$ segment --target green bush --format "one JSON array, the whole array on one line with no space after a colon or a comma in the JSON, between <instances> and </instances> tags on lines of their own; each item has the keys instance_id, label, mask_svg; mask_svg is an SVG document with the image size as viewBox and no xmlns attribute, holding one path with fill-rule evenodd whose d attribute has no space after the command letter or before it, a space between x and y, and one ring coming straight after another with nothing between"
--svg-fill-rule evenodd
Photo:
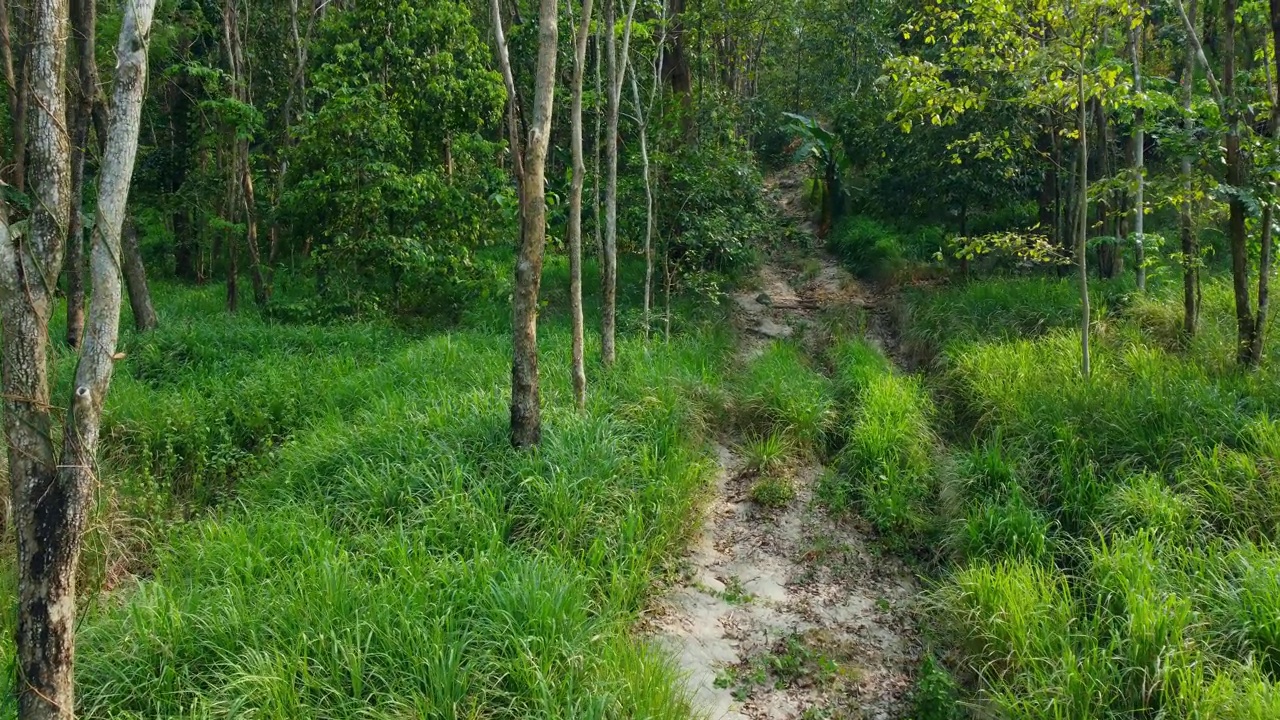
<instances>
[{"instance_id":1,"label":"green bush","mask_svg":"<svg viewBox=\"0 0 1280 720\"><path fill-rule=\"evenodd\" d=\"M960 697L958 684L954 677L931 655L926 655L920 669L912 697L913 711L912 720L960 720L964 715L959 701Z\"/></svg>"},{"instance_id":2,"label":"green bush","mask_svg":"<svg viewBox=\"0 0 1280 720\"><path fill-rule=\"evenodd\" d=\"M863 216L851 216L840 221L827 239L827 247L857 276L874 279L890 279L904 267L906 260L902 239L894 229L879 221Z\"/></svg>"}]
</instances>

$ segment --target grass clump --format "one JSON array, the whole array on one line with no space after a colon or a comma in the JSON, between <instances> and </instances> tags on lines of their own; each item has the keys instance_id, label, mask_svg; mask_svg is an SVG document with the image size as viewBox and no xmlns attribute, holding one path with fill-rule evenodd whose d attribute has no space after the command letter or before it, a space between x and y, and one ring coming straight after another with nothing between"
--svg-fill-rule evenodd
<instances>
[{"instance_id":1,"label":"grass clump","mask_svg":"<svg viewBox=\"0 0 1280 720\"><path fill-rule=\"evenodd\" d=\"M761 506L774 509L786 508L796 497L796 490L794 484L785 478L766 477L757 480L752 485L749 493L752 501Z\"/></svg>"},{"instance_id":2,"label":"grass clump","mask_svg":"<svg viewBox=\"0 0 1280 720\"><path fill-rule=\"evenodd\" d=\"M1142 473L1131 478L1114 489L1109 496L1100 519L1102 527L1108 536L1122 535L1146 531L1172 543L1189 542L1196 530L1194 502L1188 496L1175 492L1162 478L1150 473Z\"/></svg>"},{"instance_id":3,"label":"grass clump","mask_svg":"<svg viewBox=\"0 0 1280 720\"><path fill-rule=\"evenodd\" d=\"M767 436L778 435L786 438L797 451L815 451L822 447L835 418L834 405L828 380L812 368L804 353L795 344L776 341L766 346L759 355L750 359L735 382L736 418L740 428L746 435Z\"/></svg>"},{"instance_id":4,"label":"grass clump","mask_svg":"<svg viewBox=\"0 0 1280 720\"><path fill-rule=\"evenodd\" d=\"M935 440L930 427L932 405L927 393L916 378L886 373L870 380L846 423L844 447L836 458L840 469L835 486L827 489L826 498L837 509L852 502L875 527L895 542L910 545L917 544L931 526L936 487L933 463Z\"/></svg>"},{"instance_id":5,"label":"grass clump","mask_svg":"<svg viewBox=\"0 0 1280 720\"><path fill-rule=\"evenodd\" d=\"M1016 490L1005 500L985 500L969 511L957 532L954 541L958 555L962 558L1021 559L1036 562L1051 561L1051 525L1040 512L1026 501L1021 492Z\"/></svg>"},{"instance_id":6,"label":"grass clump","mask_svg":"<svg viewBox=\"0 0 1280 720\"><path fill-rule=\"evenodd\" d=\"M841 220L827 239L827 248L857 276L871 279L888 280L903 269L906 263L903 240L895 229L877 220L863 216L852 216Z\"/></svg>"},{"instance_id":7,"label":"grass clump","mask_svg":"<svg viewBox=\"0 0 1280 720\"><path fill-rule=\"evenodd\" d=\"M786 432L776 432L749 440L742 446L742 452L745 458L745 471L763 475L772 475L784 470L790 458L794 452L792 442Z\"/></svg>"}]
</instances>

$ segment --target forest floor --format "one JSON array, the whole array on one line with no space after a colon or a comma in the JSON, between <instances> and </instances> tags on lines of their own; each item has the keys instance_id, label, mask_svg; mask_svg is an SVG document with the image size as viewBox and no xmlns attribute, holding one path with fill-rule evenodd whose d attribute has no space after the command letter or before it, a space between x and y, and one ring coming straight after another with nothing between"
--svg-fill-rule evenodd
<instances>
[{"instance_id":1,"label":"forest floor","mask_svg":"<svg viewBox=\"0 0 1280 720\"><path fill-rule=\"evenodd\" d=\"M704 525L690 549L682 580L663 597L655 614L653 634L676 655L698 709L712 719L883 719L904 717L922 651L916 617L919 588L913 572L875 542L868 528L855 517L832 517L815 498L825 467L813 458L793 461L789 471L797 495L784 509L770 509L752 501L750 489L756 476L738 449L747 441L726 427L717 448L720 464L713 492L705 507ZM772 342L794 342L813 357L821 350L824 316L845 311L862 314L868 333L884 348L893 342L877 336L877 300L811 241L803 249L789 247L761 265L758 286L735 294L735 320L740 330L740 360L748 362ZM767 182L767 192L801 236L812 240L813 228L802 216L802 181L786 173Z\"/></svg>"}]
</instances>

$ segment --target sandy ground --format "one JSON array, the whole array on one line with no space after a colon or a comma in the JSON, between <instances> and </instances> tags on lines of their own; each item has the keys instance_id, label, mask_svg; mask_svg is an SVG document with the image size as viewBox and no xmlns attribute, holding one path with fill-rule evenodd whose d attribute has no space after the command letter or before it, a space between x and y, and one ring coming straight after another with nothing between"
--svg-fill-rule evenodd
<instances>
[{"instance_id":1,"label":"sandy ground","mask_svg":"<svg viewBox=\"0 0 1280 720\"><path fill-rule=\"evenodd\" d=\"M814 490L825 469L814 462L791 469L798 495L785 509L773 510L756 505L748 496L754 476L733 449L738 439L729 436L718 448L720 468L701 532L687 557L682 580L666 592L652 616L651 635L677 657L696 707L710 719L884 719L905 717L922 649L916 633L918 586L914 574L895 558L881 551L857 518L834 519L813 502ZM841 303L871 310L873 303L852 278L817 249L805 256L803 271L768 262L761 269L758 286L734 297L742 338L741 356L747 360L774 338L795 338L807 347L805 334L816 332L816 315ZM769 188L784 214L795 217L794 178L782 178Z\"/></svg>"}]
</instances>

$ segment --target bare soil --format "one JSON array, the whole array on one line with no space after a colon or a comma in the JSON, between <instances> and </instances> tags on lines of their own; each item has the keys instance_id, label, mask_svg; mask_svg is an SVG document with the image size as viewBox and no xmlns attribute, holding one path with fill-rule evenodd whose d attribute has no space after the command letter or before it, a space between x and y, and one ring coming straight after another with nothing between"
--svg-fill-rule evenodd
<instances>
[{"instance_id":1,"label":"bare soil","mask_svg":"<svg viewBox=\"0 0 1280 720\"><path fill-rule=\"evenodd\" d=\"M904 718L922 651L916 629L919 589L915 575L897 559L881 551L858 518L833 518L814 501L815 489L826 468L811 460L789 470L797 495L784 509L767 509L750 500L750 488L756 478L733 448L742 441L728 433L718 448L720 470L704 514L702 530L688 555L682 580L669 589L652 615L651 634L673 652L687 677L687 688L699 711L709 718L791 720ZM747 361L774 339L795 339L807 348L820 341L822 316L835 309L874 313L874 298L818 248L763 265L757 287L735 295L736 320L742 331L741 358ZM797 213L799 182L787 177L773 179L769 187L783 214L791 217L803 231L811 231Z\"/></svg>"}]
</instances>

